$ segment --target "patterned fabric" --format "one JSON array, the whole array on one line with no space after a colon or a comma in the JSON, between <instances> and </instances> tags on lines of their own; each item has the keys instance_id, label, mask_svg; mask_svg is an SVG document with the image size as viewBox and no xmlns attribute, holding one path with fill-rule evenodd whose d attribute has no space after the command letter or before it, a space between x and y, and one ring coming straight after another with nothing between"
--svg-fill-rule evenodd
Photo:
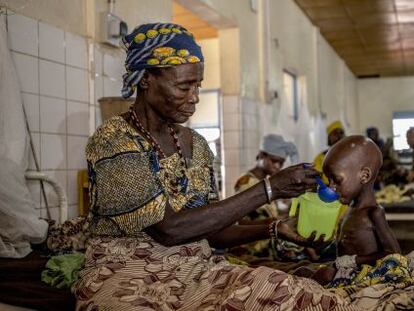
<instances>
[{"instance_id":1,"label":"patterned fabric","mask_svg":"<svg viewBox=\"0 0 414 311\"><path fill-rule=\"evenodd\" d=\"M361 270L359 277L355 278L355 282L353 285L332 289L331 290L353 305L360 307L362 310L373 311L406 310L414 310L414 252L404 256L398 255L390 255L378 261L375 267L367 267Z\"/></svg>"},{"instance_id":2,"label":"patterned fabric","mask_svg":"<svg viewBox=\"0 0 414 311\"><path fill-rule=\"evenodd\" d=\"M362 268L339 268L333 281L329 285L328 287L345 287L358 285L361 286L369 286L377 284L386 283L413 282L411 276L407 258L399 254L391 254L377 261L375 266L363 265Z\"/></svg>"},{"instance_id":3,"label":"patterned fabric","mask_svg":"<svg viewBox=\"0 0 414 311\"><path fill-rule=\"evenodd\" d=\"M118 239L110 238L97 238L92 240L86 255L87 259L85 268L80 275L80 281L73 287L73 291L78 298L77 310L161 310L165 311L177 310L309 310L321 311L326 310L359 310L347 304L341 298L337 298L334 293L329 292L310 279L298 278L270 268L262 267L256 269L228 264L222 257L213 256L206 240L179 246L165 247L155 242L143 232L139 237Z\"/></svg>"},{"instance_id":4,"label":"patterned fabric","mask_svg":"<svg viewBox=\"0 0 414 311\"><path fill-rule=\"evenodd\" d=\"M92 217L90 230L94 235L131 236L138 234L141 230L162 220L167 201L176 212L182 209L196 208L218 198L212 167L213 155L209 149L206 140L194 131L192 132L193 142L192 166L187 169L186 174L189 180L188 186L184 191L177 193L171 190L171 185L176 175L175 171L181 168L177 153L158 162L155 152L147 141L121 117L114 117L104 123L89 140L86 150L89 172ZM164 169L160 170L160 162Z\"/></svg>"},{"instance_id":5,"label":"patterned fabric","mask_svg":"<svg viewBox=\"0 0 414 311\"><path fill-rule=\"evenodd\" d=\"M62 224L57 224L52 220L48 220L49 222L48 236L46 241L47 247L52 253L63 253L77 251L82 251L86 249L87 240L89 237L89 230L88 232L89 224L87 218L83 217L77 217L66 221Z\"/></svg>"},{"instance_id":6,"label":"patterned fabric","mask_svg":"<svg viewBox=\"0 0 414 311\"><path fill-rule=\"evenodd\" d=\"M145 24L136 28L128 35L122 39L123 46L127 52L127 56L125 64L126 72L123 77L123 83L122 95L126 98L132 96L146 69L153 67L166 67L189 63L196 63L204 61L201 49L196 43L192 34L183 27L175 24L168 24L156 23L154 24Z\"/></svg>"}]
</instances>

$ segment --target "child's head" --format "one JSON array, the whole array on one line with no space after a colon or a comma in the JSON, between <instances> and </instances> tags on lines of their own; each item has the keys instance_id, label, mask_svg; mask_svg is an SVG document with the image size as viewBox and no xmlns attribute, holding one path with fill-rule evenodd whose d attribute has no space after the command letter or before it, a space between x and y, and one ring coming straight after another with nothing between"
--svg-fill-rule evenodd
<instances>
[{"instance_id":1,"label":"child's head","mask_svg":"<svg viewBox=\"0 0 414 311\"><path fill-rule=\"evenodd\" d=\"M382 164L382 153L373 141L361 135L353 135L342 139L329 149L323 163L323 172L329 178L330 186L336 190L339 194L341 203L348 204L359 195L362 189L366 187L373 188L373 184L377 176L379 170Z\"/></svg>"}]
</instances>

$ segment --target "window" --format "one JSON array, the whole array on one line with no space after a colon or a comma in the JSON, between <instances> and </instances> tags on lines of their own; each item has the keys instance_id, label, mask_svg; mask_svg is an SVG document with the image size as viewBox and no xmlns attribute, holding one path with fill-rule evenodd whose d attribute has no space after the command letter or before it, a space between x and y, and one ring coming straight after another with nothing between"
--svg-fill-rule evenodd
<instances>
[{"instance_id":1,"label":"window","mask_svg":"<svg viewBox=\"0 0 414 311\"><path fill-rule=\"evenodd\" d=\"M407 143L406 138L406 133L409 128L414 126L414 111L406 111L404 112L394 112L393 115L392 125L393 127L393 142L395 150L401 150L410 149Z\"/></svg>"},{"instance_id":2,"label":"window","mask_svg":"<svg viewBox=\"0 0 414 311\"><path fill-rule=\"evenodd\" d=\"M292 73L286 70L284 70L283 75L283 85L287 100L289 114L296 122L298 119L299 110L298 103L298 97L297 76Z\"/></svg>"},{"instance_id":3,"label":"window","mask_svg":"<svg viewBox=\"0 0 414 311\"><path fill-rule=\"evenodd\" d=\"M199 96L199 102L196 107L196 112L190 119L187 125L192 128L205 138L214 155L213 166L218 189L219 193L223 190L222 173L221 145L221 141L220 136L221 136L220 125L220 94L219 90L201 90Z\"/></svg>"},{"instance_id":4,"label":"window","mask_svg":"<svg viewBox=\"0 0 414 311\"><path fill-rule=\"evenodd\" d=\"M219 141L220 135L220 126L219 103L219 90L201 90L199 96L199 102L196 107L196 113L190 118L188 126L189 126L195 130L205 138L209 144L209 145L215 156L219 153L216 147L216 142Z\"/></svg>"}]
</instances>

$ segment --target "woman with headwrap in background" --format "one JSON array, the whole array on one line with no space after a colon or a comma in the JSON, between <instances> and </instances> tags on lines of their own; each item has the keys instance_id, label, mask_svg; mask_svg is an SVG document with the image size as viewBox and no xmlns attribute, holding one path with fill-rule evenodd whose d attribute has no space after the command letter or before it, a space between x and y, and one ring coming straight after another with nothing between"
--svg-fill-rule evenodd
<instances>
[{"instance_id":1,"label":"woman with headwrap in background","mask_svg":"<svg viewBox=\"0 0 414 311\"><path fill-rule=\"evenodd\" d=\"M266 310L293 309L306 299L306 310L353 310L342 299L327 291L311 280L296 278L279 271L264 267L254 269L230 264L222 257L212 255L210 245L223 248L263 239L282 237L300 244L307 244L311 241L299 237L285 223L275 222L259 225L233 225L236 221L263 205L276 199L294 197L315 186L314 178L317 174L313 169L298 165L283 170L240 194L219 202L212 169L213 157L205 139L192 130L181 125L195 112L200 84L203 78L203 57L200 49L188 31L178 24L143 24L123 39L127 54L123 93L124 98L136 94L136 100L129 112L106 121L89 140L86 150L92 202L90 231L92 235L86 254L86 263L74 288L78 310Z\"/></svg>"},{"instance_id":2,"label":"woman with headwrap in background","mask_svg":"<svg viewBox=\"0 0 414 311\"><path fill-rule=\"evenodd\" d=\"M303 247L279 238L274 244L271 240L267 239L235 247L228 251L226 255L230 261L240 263L245 262L249 264L260 264L278 268L285 271L291 271L300 266L305 265L310 265L309 261L302 261L308 259L314 261L320 259L313 249ZM256 166L238 179L235 186L235 192L239 193L262 181L266 176L270 176L275 174L281 170L286 160L289 158L292 165L298 162L298 154L297 147L291 142L285 141L282 135L270 134L263 137L259 153L256 158ZM280 201L274 201L269 204L265 204L247 215L237 223L242 224L246 224L269 223L277 218L283 218L295 226L295 219L286 219L287 215L279 216L278 205L285 204L290 204L290 202L284 202ZM287 261L290 263L284 262L280 261Z\"/></svg>"},{"instance_id":3,"label":"woman with headwrap in background","mask_svg":"<svg viewBox=\"0 0 414 311\"><path fill-rule=\"evenodd\" d=\"M343 138L345 137L345 132L344 127L341 121L337 120L329 124L326 128L327 137L327 141L328 147L332 147L335 143L339 141ZM328 152L329 148L319 153L315 158L313 162L316 170L322 173L322 167L325 156ZM326 176L322 174L323 181L327 184L328 184L328 180Z\"/></svg>"},{"instance_id":4,"label":"woman with headwrap in background","mask_svg":"<svg viewBox=\"0 0 414 311\"><path fill-rule=\"evenodd\" d=\"M239 193L244 191L261 182L267 176L272 176L281 170L287 158L290 158L291 164L296 164L298 160L298 152L296 146L291 142L286 142L281 135L273 134L267 134L262 140L259 152L256 158L256 166L240 177L235 184L235 193ZM228 251L227 258L235 262L239 259L248 263L262 262L264 260L274 260L278 258L276 251L270 240L266 239L235 247ZM278 205L276 201L265 204L250 213L237 222L240 224L248 224L269 223L275 220L278 216Z\"/></svg>"},{"instance_id":5,"label":"woman with headwrap in background","mask_svg":"<svg viewBox=\"0 0 414 311\"><path fill-rule=\"evenodd\" d=\"M298 159L298 154L296 146L293 143L285 141L282 136L274 134L270 134L263 137L259 153L256 158L256 166L240 177L235 184L235 192L239 193L248 189L260 182L267 176L272 176L281 170L287 158L289 157L292 164L296 164ZM275 201L263 205L254 211L245 216L239 223L246 223L249 221L276 219L278 215L278 210L276 202Z\"/></svg>"}]
</instances>

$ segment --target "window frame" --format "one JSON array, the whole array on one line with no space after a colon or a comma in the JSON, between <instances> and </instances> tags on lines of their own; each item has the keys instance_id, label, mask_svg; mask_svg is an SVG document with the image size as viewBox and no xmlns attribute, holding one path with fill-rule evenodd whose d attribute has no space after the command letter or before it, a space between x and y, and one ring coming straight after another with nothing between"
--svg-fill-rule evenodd
<instances>
[{"instance_id":1,"label":"window frame","mask_svg":"<svg viewBox=\"0 0 414 311\"><path fill-rule=\"evenodd\" d=\"M397 148L396 139L401 139L402 135L404 140L406 139L406 131L410 126L404 131L400 132L401 133L396 133L394 124L394 120L399 120L410 119L414 120L414 111L394 111L392 114L392 129L393 141L394 149L398 152L403 152L410 149L407 143L407 148ZM414 121L413 123L412 127L413 125L414 127Z\"/></svg>"},{"instance_id":2,"label":"window frame","mask_svg":"<svg viewBox=\"0 0 414 311\"><path fill-rule=\"evenodd\" d=\"M299 117L299 105L298 86L298 76L290 70L286 69L283 69L283 81L286 80L284 79L285 75L287 75L291 78L293 82L293 86L292 91L293 92L292 96L293 100L293 114L292 116L294 121L297 122ZM285 83L283 82L283 87L285 90Z\"/></svg>"}]
</instances>

